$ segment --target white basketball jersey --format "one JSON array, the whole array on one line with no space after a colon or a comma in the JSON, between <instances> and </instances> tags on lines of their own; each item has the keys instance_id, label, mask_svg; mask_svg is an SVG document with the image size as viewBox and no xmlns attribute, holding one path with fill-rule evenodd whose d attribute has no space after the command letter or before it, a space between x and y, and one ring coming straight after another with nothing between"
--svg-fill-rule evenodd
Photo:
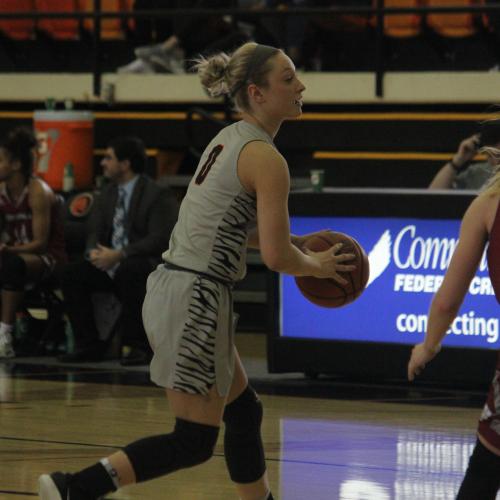
<instances>
[{"instance_id":1,"label":"white basketball jersey","mask_svg":"<svg viewBox=\"0 0 500 500\"><path fill-rule=\"evenodd\" d=\"M259 127L244 121L239 121L221 130L204 151L181 205L178 219L171 236L169 248L162 256L165 261L182 267L209 274L222 280L235 281L242 279L246 272L246 251L248 230L256 225L256 197L244 191L237 174L237 162L242 148L248 143L254 141L264 141L274 146L271 137Z\"/></svg>"}]
</instances>

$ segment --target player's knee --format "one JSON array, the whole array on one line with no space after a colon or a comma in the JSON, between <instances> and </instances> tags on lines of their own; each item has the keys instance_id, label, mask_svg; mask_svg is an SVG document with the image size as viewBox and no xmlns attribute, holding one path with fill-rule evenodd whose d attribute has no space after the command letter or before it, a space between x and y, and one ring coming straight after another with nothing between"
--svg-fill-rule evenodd
<instances>
[{"instance_id":1,"label":"player's knee","mask_svg":"<svg viewBox=\"0 0 500 500\"><path fill-rule=\"evenodd\" d=\"M0 275L0 279L3 289L14 291L23 291L26 280L26 263L21 257L15 254L5 253L2 259L3 259Z\"/></svg>"},{"instance_id":2,"label":"player's knee","mask_svg":"<svg viewBox=\"0 0 500 500\"><path fill-rule=\"evenodd\" d=\"M141 482L165 475L180 469L191 467L207 461L213 454L219 431L218 427L195 423L180 419L176 419L174 431L169 434L147 437L131 443L124 448L124 452L128 457L134 470L137 482Z\"/></svg>"},{"instance_id":3,"label":"player's knee","mask_svg":"<svg viewBox=\"0 0 500 500\"><path fill-rule=\"evenodd\" d=\"M223 416L223 420L226 426L226 433L237 434L242 435L255 432L256 431L260 432L260 428L263 416L263 407L254 390L248 385L238 398L226 406Z\"/></svg>"},{"instance_id":4,"label":"player's knee","mask_svg":"<svg viewBox=\"0 0 500 500\"><path fill-rule=\"evenodd\" d=\"M260 430L263 414L262 404L251 387L249 385L236 400L226 406L223 417L225 428L224 445L226 461L232 481L240 483L248 483L256 481L263 475L266 469L264 454Z\"/></svg>"},{"instance_id":5,"label":"player's knee","mask_svg":"<svg viewBox=\"0 0 500 500\"><path fill-rule=\"evenodd\" d=\"M476 445L470 458L467 470L474 474L490 476L500 478L500 456L494 454L481 443L481 441L477 440Z\"/></svg>"},{"instance_id":6,"label":"player's knee","mask_svg":"<svg viewBox=\"0 0 500 500\"><path fill-rule=\"evenodd\" d=\"M456 498L458 500L485 499L496 498L497 492L500 486L500 457L489 450L478 440L469 461L468 467Z\"/></svg>"},{"instance_id":7,"label":"player's knee","mask_svg":"<svg viewBox=\"0 0 500 500\"><path fill-rule=\"evenodd\" d=\"M182 419L176 419L176 424L174 430L174 437L178 440L179 446L186 451L178 455L183 461L183 466L188 467L200 464L206 462L213 456L214 450L220 428L187 421Z\"/></svg>"}]
</instances>

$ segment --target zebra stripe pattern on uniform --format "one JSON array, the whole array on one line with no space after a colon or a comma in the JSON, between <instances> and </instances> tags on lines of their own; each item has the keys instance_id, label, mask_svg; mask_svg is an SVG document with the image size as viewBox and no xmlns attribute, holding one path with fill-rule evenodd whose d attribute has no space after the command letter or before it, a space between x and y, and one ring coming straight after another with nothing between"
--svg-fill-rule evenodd
<instances>
[{"instance_id":1,"label":"zebra stripe pattern on uniform","mask_svg":"<svg viewBox=\"0 0 500 500\"><path fill-rule=\"evenodd\" d=\"M255 221L256 217L256 197L242 191L233 201L217 230L216 236L212 250L211 260L208 265L209 273L226 280L234 281L239 275L242 269L242 257L247 239L248 226L250 222Z\"/></svg>"},{"instance_id":2,"label":"zebra stripe pattern on uniform","mask_svg":"<svg viewBox=\"0 0 500 500\"><path fill-rule=\"evenodd\" d=\"M215 340L218 324L218 314L221 292L217 283L207 278L198 277L193 288L193 293L188 311L188 319L185 324L177 358L173 388L185 392L193 394L207 394L210 388L215 382Z\"/></svg>"}]
</instances>

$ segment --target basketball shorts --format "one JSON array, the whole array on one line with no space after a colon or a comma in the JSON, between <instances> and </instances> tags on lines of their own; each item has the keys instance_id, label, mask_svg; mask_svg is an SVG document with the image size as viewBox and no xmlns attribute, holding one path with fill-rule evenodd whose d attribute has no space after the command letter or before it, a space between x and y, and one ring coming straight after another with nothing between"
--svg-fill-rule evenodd
<instances>
[{"instance_id":1,"label":"basketball shorts","mask_svg":"<svg viewBox=\"0 0 500 500\"><path fill-rule=\"evenodd\" d=\"M491 384L486 402L479 420L478 433L490 444L495 448L500 449L500 351L497 358L497 363L494 377Z\"/></svg>"},{"instance_id":2,"label":"basketball shorts","mask_svg":"<svg viewBox=\"0 0 500 500\"><path fill-rule=\"evenodd\" d=\"M151 380L159 386L191 394L207 394L214 383L220 396L226 396L232 383L234 371L234 333L235 329L231 290L223 284L193 273L169 269L161 265L148 276L146 295L143 306L143 322L154 355L150 366Z\"/></svg>"}]
</instances>

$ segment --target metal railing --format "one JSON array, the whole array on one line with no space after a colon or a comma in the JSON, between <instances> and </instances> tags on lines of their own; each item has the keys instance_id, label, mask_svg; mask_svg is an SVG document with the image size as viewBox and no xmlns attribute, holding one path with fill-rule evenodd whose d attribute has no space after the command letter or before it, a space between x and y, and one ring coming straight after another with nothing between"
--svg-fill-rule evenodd
<instances>
[{"instance_id":1,"label":"metal railing","mask_svg":"<svg viewBox=\"0 0 500 500\"><path fill-rule=\"evenodd\" d=\"M225 117L224 121L214 116L211 112L199 107L190 107L187 112L185 125L186 127L186 135L190 151L195 157L199 159L202 153L194 145L196 142L194 126L195 117L199 117L207 121L220 127L222 129L231 123L231 117L229 109L226 109Z\"/></svg>"},{"instance_id":2,"label":"metal railing","mask_svg":"<svg viewBox=\"0 0 500 500\"><path fill-rule=\"evenodd\" d=\"M495 5L453 6L442 7L424 6L411 8L407 7L384 7L384 0L376 0L376 7L365 6L295 7L284 10L278 10L266 8L255 10L234 7L217 9L213 8L190 8L139 10L120 12L101 11L101 0L94 0L94 12L86 12L0 12L0 19L84 19L89 18L94 20L93 41L94 50L93 73L93 91L95 95L100 95L101 87L101 60L100 56L101 34L101 19L158 18L179 18L197 15L203 16L214 15L239 17L250 16L282 17L295 16L310 16L333 17L344 15L376 16L375 32L375 93L377 97L383 97L383 82L385 70L384 53L384 16L407 14L415 14L426 15L432 13L436 14L469 13L475 14L500 13L500 3Z\"/></svg>"}]
</instances>

